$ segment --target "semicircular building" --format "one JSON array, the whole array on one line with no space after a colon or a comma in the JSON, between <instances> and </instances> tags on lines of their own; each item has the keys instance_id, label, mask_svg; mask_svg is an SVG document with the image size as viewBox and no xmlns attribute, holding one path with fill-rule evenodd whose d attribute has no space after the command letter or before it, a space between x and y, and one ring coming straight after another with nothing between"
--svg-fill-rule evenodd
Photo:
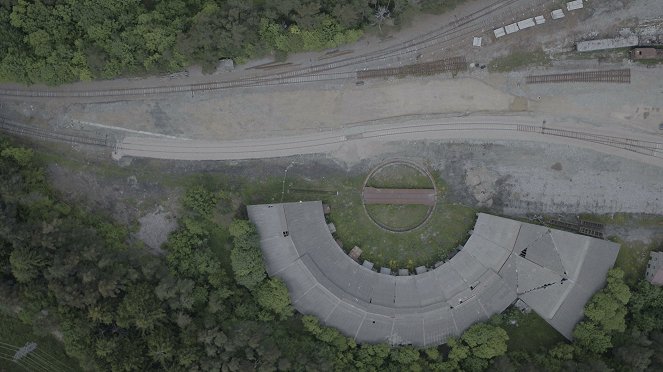
<instances>
[{"instance_id":1,"label":"semicircular building","mask_svg":"<svg viewBox=\"0 0 663 372\"><path fill-rule=\"evenodd\" d=\"M248 215L259 231L264 261L269 275L281 278L287 285L293 305L300 313L315 315L323 324L336 328L358 342L387 342L393 345L408 344L425 346L443 343L449 337L459 335L470 326L504 310L518 299L522 300L563 335L570 339L575 325L582 317L584 306L596 290L603 286L608 271L615 262L620 246L611 242L481 213L467 242L455 256L438 267L417 275L398 276L379 273L354 261L336 243L326 223L321 201L248 206Z\"/></svg>"}]
</instances>

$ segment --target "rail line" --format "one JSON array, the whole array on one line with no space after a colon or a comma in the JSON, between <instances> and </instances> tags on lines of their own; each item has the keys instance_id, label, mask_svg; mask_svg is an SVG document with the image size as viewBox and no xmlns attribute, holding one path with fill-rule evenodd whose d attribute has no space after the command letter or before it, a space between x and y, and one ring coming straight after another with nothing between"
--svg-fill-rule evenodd
<instances>
[{"instance_id":1,"label":"rail line","mask_svg":"<svg viewBox=\"0 0 663 372\"><path fill-rule=\"evenodd\" d=\"M16 122L0 116L0 130L10 134L32 138L42 140L74 144L88 145L113 148L116 144L115 140L107 136L103 137L88 135L83 135L79 133L59 132L27 125Z\"/></svg>"},{"instance_id":2,"label":"rail line","mask_svg":"<svg viewBox=\"0 0 663 372\"><path fill-rule=\"evenodd\" d=\"M575 82L591 82L614 83L631 83L631 69L617 69L615 70L581 71L583 72L566 73L543 75L534 75L526 77L526 84L532 84L556 83Z\"/></svg>"},{"instance_id":3,"label":"rail line","mask_svg":"<svg viewBox=\"0 0 663 372\"><path fill-rule=\"evenodd\" d=\"M467 15L447 24L440 28L397 45L359 56L348 57L334 62L305 67L286 72L276 72L258 77L206 83L154 86L150 87L98 90L73 90L55 89L41 90L19 89L0 89L0 96L13 97L26 97L47 98L133 96L143 96L176 93L192 93L198 91L207 91L243 87L250 87L287 84L292 82L283 79L306 76L350 66L355 66L416 53L420 50L433 46L438 47L442 44L484 31L482 25L472 25L495 11L502 10L497 17L502 17L513 14L514 9L504 10L522 0L504 0L495 2ZM550 2L550 0L531 0L529 5ZM522 5L518 11L528 8Z\"/></svg>"},{"instance_id":4,"label":"rail line","mask_svg":"<svg viewBox=\"0 0 663 372\"><path fill-rule=\"evenodd\" d=\"M528 125L518 125L517 131L529 132L533 132L545 135L568 138L588 142L596 143L637 153L663 159L663 143L652 141L648 141L619 137L604 135L600 135L577 131L532 126Z\"/></svg>"},{"instance_id":5,"label":"rail line","mask_svg":"<svg viewBox=\"0 0 663 372\"><path fill-rule=\"evenodd\" d=\"M395 136L407 134L438 132L448 130L456 131L461 130L492 130L537 133L541 135L566 138L621 149L659 159L663 159L663 143L629 138L595 134L585 132L562 129L548 128L524 124L493 123L483 122L464 122L452 124L432 124L410 125L385 129L383 128L369 129L357 134L343 135L333 132L320 135L314 138L266 139L259 144L237 141L233 144L211 143L207 145L196 143L196 152L205 153L209 150L217 151L222 147L228 152L247 153L264 151L266 149L290 150L335 144L355 139L366 139ZM69 131L58 132L43 128L39 128L14 121L4 117L0 117L0 130L10 134L43 140L110 148L116 150L138 150L132 146L125 146L124 141L116 141L113 137L76 133ZM191 141L149 139L143 143L146 152L152 151L148 147L169 148L168 152L176 152Z\"/></svg>"},{"instance_id":6,"label":"rail line","mask_svg":"<svg viewBox=\"0 0 663 372\"><path fill-rule=\"evenodd\" d=\"M606 147L620 149L657 159L663 159L663 143L612 136L598 135L582 132L557 129L545 129L530 125L489 122L459 122L457 123L437 123L399 126L383 128L368 129L352 134L344 134L337 132L322 133L313 135L253 140L242 140L222 142L195 141L195 143L172 140L129 138L117 145L118 157L125 156L152 157L168 159L193 160L221 160L267 158L300 154L310 154L330 151L344 142L363 139L406 140L445 139L440 133L481 132L533 132L541 136L560 137L582 142L593 143Z\"/></svg>"},{"instance_id":7,"label":"rail line","mask_svg":"<svg viewBox=\"0 0 663 372\"><path fill-rule=\"evenodd\" d=\"M435 61L403 66L399 67L359 71L356 73L357 79L365 79L386 77L395 76L419 76L432 75L445 72L459 72L467 69L467 63L465 57L454 57Z\"/></svg>"}]
</instances>

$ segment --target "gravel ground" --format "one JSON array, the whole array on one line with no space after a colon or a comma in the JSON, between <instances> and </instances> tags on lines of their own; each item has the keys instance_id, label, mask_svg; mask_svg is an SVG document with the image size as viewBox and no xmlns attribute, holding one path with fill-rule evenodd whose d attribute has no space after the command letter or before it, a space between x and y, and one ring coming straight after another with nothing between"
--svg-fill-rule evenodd
<instances>
[{"instance_id":1,"label":"gravel ground","mask_svg":"<svg viewBox=\"0 0 663 372\"><path fill-rule=\"evenodd\" d=\"M140 225L140 228L136 236L139 239L154 252L158 254L163 254L164 252L161 248L162 244L166 242L169 234L177 228L177 220L174 215L167 211L165 211L163 207L159 205L154 212L149 213L141 217L138 221Z\"/></svg>"},{"instance_id":2,"label":"gravel ground","mask_svg":"<svg viewBox=\"0 0 663 372\"><path fill-rule=\"evenodd\" d=\"M498 141L489 143L476 141L472 143L445 144L426 142L394 143L376 147L363 155L377 160L402 156L421 159L441 174L443 179L450 184L457 201L480 207L486 207L495 213L510 215L518 215L530 213L587 213L606 214L619 212L660 214L663 209L663 172L659 167L572 146L518 141Z\"/></svg>"}]
</instances>

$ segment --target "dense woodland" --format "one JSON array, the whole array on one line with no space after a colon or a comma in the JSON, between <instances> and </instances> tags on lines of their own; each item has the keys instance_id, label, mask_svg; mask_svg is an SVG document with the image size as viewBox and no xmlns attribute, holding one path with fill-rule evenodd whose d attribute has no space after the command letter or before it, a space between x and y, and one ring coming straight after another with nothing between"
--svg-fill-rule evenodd
<instances>
[{"instance_id":1,"label":"dense woodland","mask_svg":"<svg viewBox=\"0 0 663 372\"><path fill-rule=\"evenodd\" d=\"M438 12L451 8L463 0L422 0L416 5L406 0L124 0L0 0L0 81L12 81L25 83L45 83L53 85L82 80L101 79L181 71L190 64L200 64L210 72L221 58L231 58L238 63L274 52L278 58L290 52L331 48L358 40L366 27L399 24L417 11Z\"/></svg>"},{"instance_id":2,"label":"dense woodland","mask_svg":"<svg viewBox=\"0 0 663 372\"><path fill-rule=\"evenodd\" d=\"M532 353L507 350L506 315L497 315L487 322L473 326L460 337L436 348L391 347L383 345L358 345L335 330L323 326L313 317L299 315L292 309L284 283L265 274L255 228L242 217L243 209L233 210L228 193L212 183L191 187L181 199L185 212L179 221L179 227L168 239L165 256L154 255L129 237L128 230L110 220L66 203L49 187L45 172L30 149L13 145L4 138L0 143L0 310L42 333L61 332L67 352L86 370L115 371L170 370L174 371L381 370L481 371L486 370L610 370L651 371L663 369L663 290L642 281L629 288L620 269L610 271L606 287L595 295L585 310L586 318L575 328L575 341ZM222 223L217 216L235 214L233 222Z\"/></svg>"}]
</instances>

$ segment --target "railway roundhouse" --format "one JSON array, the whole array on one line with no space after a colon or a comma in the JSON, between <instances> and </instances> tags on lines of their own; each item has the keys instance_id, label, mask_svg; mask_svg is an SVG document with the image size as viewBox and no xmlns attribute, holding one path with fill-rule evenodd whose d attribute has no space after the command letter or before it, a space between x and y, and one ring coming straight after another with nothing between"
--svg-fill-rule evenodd
<instances>
[{"instance_id":1,"label":"railway roundhouse","mask_svg":"<svg viewBox=\"0 0 663 372\"><path fill-rule=\"evenodd\" d=\"M378 272L361 265L344 253L335 241L326 224L321 201L248 206L249 218L256 224L261 240L261 247L268 274L283 279L288 288L293 305L301 313L315 315L326 325L336 328L358 342L388 342L394 345L409 344L423 346L444 343L448 337L457 336L473 324L503 311L518 299L522 300L563 335L571 339L574 326L583 316L583 308L594 292L603 286L607 272L615 262L619 246L611 242L481 213L469 239L459 253L445 263L418 275L398 276Z\"/></svg>"}]
</instances>

